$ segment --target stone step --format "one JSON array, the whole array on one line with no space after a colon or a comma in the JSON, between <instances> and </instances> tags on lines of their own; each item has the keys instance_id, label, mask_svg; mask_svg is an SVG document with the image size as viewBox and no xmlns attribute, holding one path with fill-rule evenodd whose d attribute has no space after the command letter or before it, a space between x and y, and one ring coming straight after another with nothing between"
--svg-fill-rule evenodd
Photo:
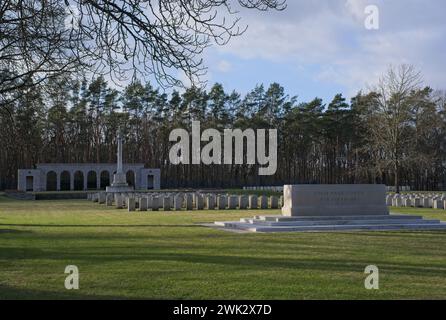
<instances>
[{"instance_id":1,"label":"stone step","mask_svg":"<svg viewBox=\"0 0 446 320\"><path fill-rule=\"evenodd\" d=\"M321 225L299 226L262 226L238 222L220 222L215 225L229 229L234 229L253 232L301 232L334 231L386 231L409 230L446 230L446 223L435 223L431 224L417 223L384 224L378 225L367 225L363 224L355 225Z\"/></svg>"},{"instance_id":2,"label":"stone step","mask_svg":"<svg viewBox=\"0 0 446 320\"><path fill-rule=\"evenodd\" d=\"M245 223L258 225L263 226L301 226L324 225L381 225L414 224L412 223L421 224L436 224L440 223L440 220L434 220L412 219L383 219L365 220L361 219L339 220L322 220L304 221L306 220L298 221L285 221L277 222L267 221L255 219L241 219L240 222Z\"/></svg>"},{"instance_id":3,"label":"stone step","mask_svg":"<svg viewBox=\"0 0 446 320\"><path fill-rule=\"evenodd\" d=\"M304 221L309 221L332 220L392 220L396 219L409 220L422 220L423 218L422 216L410 215L405 215L392 214L388 215L378 215L372 216L374 215L354 216L319 216L307 217L303 216L297 217L290 217L275 215L277 216L264 216L256 215L253 219L264 221L279 222Z\"/></svg>"}]
</instances>

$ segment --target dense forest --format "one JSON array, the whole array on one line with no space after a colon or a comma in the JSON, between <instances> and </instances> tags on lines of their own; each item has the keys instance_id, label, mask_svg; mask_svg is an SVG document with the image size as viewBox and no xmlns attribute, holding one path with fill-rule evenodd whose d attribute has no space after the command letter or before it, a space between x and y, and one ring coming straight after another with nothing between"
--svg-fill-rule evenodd
<instances>
[{"instance_id":1,"label":"dense forest","mask_svg":"<svg viewBox=\"0 0 446 320\"><path fill-rule=\"evenodd\" d=\"M444 189L445 185L446 153L446 95L423 86L409 85L418 76L408 66L389 71L375 89L359 93L348 102L340 93L328 102L318 98L304 102L289 94L276 82L268 86L258 85L245 95L226 91L221 84L216 83L208 90L194 87L179 91L164 92L148 83L135 80L125 88L116 89L100 77L89 79L74 79L67 77L50 79L44 87L17 90L7 108L0 109L0 189L16 189L17 168L33 168L39 162L101 162L114 163L116 158L116 131L121 125L124 135L124 161L131 163L145 163L146 167L162 168L162 187L238 187L252 185L280 185L290 183L384 183L390 185L408 185L417 190ZM225 128L278 129L278 166L274 176L258 176L258 165L172 165L169 161L169 149L175 142L169 142L169 133L176 128L190 129L192 120L201 120L201 129L214 128L221 131Z\"/></svg>"}]
</instances>

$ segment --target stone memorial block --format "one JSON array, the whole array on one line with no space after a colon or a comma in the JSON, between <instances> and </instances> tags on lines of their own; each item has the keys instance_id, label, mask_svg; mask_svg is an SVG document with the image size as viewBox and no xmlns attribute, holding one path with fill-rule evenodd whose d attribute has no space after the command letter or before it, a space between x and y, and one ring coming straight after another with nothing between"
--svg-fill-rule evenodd
<instances>
[{"instance_id":1,"label":"stone memorial block","mask_svg":"<svg viewBox=\"0 0 446 320\"><path fill-rule=\"evenodd\" d=\"M262 196L259 197L260 207L260 209L268 209L268 199L267 197L262 195Z\"/></svg>"},{"instance_id":2,"label":"stone memorial block","mask_svg":"<svg viewBox=\"0 0 446 320\"><path fill-rule=\"evenodd\" d=\"M130 198L127 198L127 203L128 211L130 212L135 211L135 200L136 199L128 197Z\"/></svg>"},{"instance_id":3,"label":"stone memorial block","mask_svg":"<svg viewBox=\"0 0 446 320\"><path fill-rule=\"evenodd\" d=\"M247 209L249 205L249 200L248 196L244 195L241 195L239 198L239 208L242 210Z\"/></svg>"},{"instance_id":4,"label":"stone memorial block","mask_svg":"<svg viewBox=\"0 0 446 320\"><path fill-rule=\"evenodd\" d=\"M275 196L270 196L270 208L273 209L278 209L278 198Z\"/></svg>"},{"instance_id":5,"label":"stone memorial block","mask_svg":"<svg viewBox=\"0 0 446 320\"><path fill-rule=\"evenodd\" d=\"M257 195L250 195L249 198L249 208L252 209L257 209L258 207L258 199Z\"/></svg>"},{"instance_id":6,"label":"stone memorial block","mask_svg":"<svg viewBox=\"0 0 446 320\"><path fill-rule=\"evenodd\" d=\"M386 205L386 185L373 185L358 184L354 185L288 185L284 186L284 206L281 213L286 216L340 216L389 215L388 207Z\"/></svg>"},{"instance_id":7,"label":"stone memorial block","mask_svg":"<svg viewBox=\"0 0 446 320\"><path fill-rule=\"evenodd\" d=\"M92 201L94 202L98 202L99 198L99 194L98 193L94 193L92 196Z\"/></svg>"}]
</instances>

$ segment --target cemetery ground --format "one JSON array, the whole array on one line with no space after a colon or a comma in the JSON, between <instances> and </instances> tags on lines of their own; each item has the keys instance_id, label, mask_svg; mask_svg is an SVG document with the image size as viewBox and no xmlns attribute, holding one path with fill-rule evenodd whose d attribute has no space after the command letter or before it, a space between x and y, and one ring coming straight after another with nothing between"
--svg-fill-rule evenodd
<instances>
[{"instance_id":1,"label":"cemetery ground","mask_svg":"<svg viewBox=\"0 0 446 320\"><path fill-rule=\"evenodd\" d=\"M442 299L446 298L446 231L299 233L235 233L204 227L200 223L238 219L259 214L279 214L279 210L267 210L152 212L127 212L84 200L22 201L8 199L0 195L0 299L236 299ZM364 285L364 268L371 264L378 265L380 273L380 290L365 290ZM80 273L80 290L66 290L64 285L66 265L77 265ZM429 218L446 220L446 211L430 209L392 208L392 212L422 215Z\"/></svg>"}]
</instances>

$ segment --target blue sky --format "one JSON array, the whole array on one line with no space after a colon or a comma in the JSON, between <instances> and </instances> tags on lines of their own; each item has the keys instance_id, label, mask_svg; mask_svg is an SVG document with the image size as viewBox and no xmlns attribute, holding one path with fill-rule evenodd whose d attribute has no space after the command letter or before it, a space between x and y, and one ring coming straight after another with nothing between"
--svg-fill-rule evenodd
<instances>
[{"instance_id":1,"label":"blue sky","mask_svg":"<svg viewBox=\"0 0 446 320\"><path fill-rule=\"evenodd\" d=\"M287 10L280 12L260 12L252 10L240 10L241 23L249 26L247 32L224 46L214 46L207 51L204 57L205 63L209 68L206 78L210 85L216 82L222 83L228 92L234 90L245 94L257 84L277 82L284 86L288 94L298 96L300 101L307 101L317 96L323 98L326 103L337 93L342 93L349 98L361 89L370 89L389 66L404 63L412 64L422 72L425 83L430 85L435 89L446 89L445 79L446 71L446 20L444 16L446 9L446 1L442 0L288 0ZM380 15L380 30L367 30L364 25L365 16L364 9L369 5L377 5Z\"/></svg>"}]
</instances>

